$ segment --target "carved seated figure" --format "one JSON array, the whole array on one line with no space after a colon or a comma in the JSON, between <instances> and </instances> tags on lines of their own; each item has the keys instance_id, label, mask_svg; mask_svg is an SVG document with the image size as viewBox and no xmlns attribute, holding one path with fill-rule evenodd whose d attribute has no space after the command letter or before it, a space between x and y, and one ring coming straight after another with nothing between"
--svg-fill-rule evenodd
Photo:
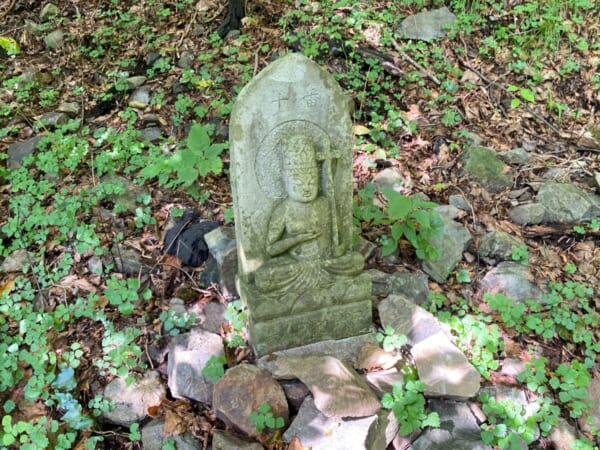
<instances>
[{"instance_id":1,"label":"carved seated figure","mask_svg":"<svg viewBox=\"0 0 600 450\"><path fill-rule=\"evenodd\" d=\"M275 205L269 219L265 247L265 251L269 258L255 273L254 277L256 286L260 292L278 296L297 291L306 292L315 288L323 288L334 285L339 278L361 274L364 262L362 256L358 253L350 251L338 242L337 220L331 175L331 161L326 154L320 168L317 159L316 148L310 137L299 134L289 136L282 144L283 166L283 179L287 197Z\"/></svg>"}]
</instances>

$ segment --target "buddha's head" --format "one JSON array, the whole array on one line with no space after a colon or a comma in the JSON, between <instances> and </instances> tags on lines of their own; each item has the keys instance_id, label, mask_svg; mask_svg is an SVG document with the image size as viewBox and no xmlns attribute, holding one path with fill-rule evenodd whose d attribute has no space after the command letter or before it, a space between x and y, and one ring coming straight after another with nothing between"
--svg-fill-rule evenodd
<instances>
[{"instance_id":1,"label":"buddha's head","mask_svg":"<svg viewBox=\"0 0 600 450\"><path fill-rule=\"evenodd\" d=\"M291 136L285 140L283 152L284 164L284 177L287 194L293 200L305 203L313 201L318 195L319 180L315 149L313 142L308 136L299 134Z\"/></svg>"}]
</instances>

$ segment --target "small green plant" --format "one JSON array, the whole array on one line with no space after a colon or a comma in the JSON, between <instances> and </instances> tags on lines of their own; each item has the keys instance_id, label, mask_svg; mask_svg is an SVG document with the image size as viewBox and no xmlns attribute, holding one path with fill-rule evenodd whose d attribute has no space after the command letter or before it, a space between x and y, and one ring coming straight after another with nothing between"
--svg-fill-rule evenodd
<instances>
[{"instance_id":1,"label":"small green plant","mask_svg":"<svg viewBox=\"0 0 600 450\"><path fill-rule=\"evenodd\" d=\"M254 411L250 414L250 419L255 425L257 431L261 433L267 428L272 430L276 430L284 427L285 423L284 419L281 417L274 417L270 405L266 403L262 403L258 408L258 410Z\"/></svg>"},{"instance_id":2,"label":"small green plant","mask_svg":"<svg viewBox=\"0 0 600 450\"><path fill-rule=\"evenodd\" d=\"M180 314L173 310L169 309L160 313L159 318L163 323L163 327L165 332L172 336L176 336L182 331L188 330L195 322L196 318L196 314L187 312Z\"/></svg>"},{"instance_id":3,"label":"small green plant","mask_svg":"<svg viewBox=\"0 0 600 450\"><path fill-rule=\"evenodd\" d=\"M247 319L247 314L244 310L243 303L239 300L235 300L227 305L227 307L224 318L231 323L232 332L226 338L226 345L231 348L242 347L246 345L246 341L243 337Z\"/></svg>"},{"instance_id":4,"label":"small green plant","mask_svg":"<svg viewBox=\"0 0 600 450\"><path fill-rule=\"evenodd\" d=\"M203 368L201 372L202 375L208 377L213 382L217 381L224 375L225 371L225 365L227 361L225 356L220 356L212 355L208 360Z\"/></svg>"},{"instance_id":5,"label":"small green plant","mask_svg":"<svg viewBox=\"0 0 600 450\"><path fill-rule=\"evenodd\" d=\"M209 173L220 174L224 166L220 154L226 148L226 144L211 143L209 135L206 128L198 124L193 124L186 141L186 147L167 158L161 158L142 169L140 175L145 179L158 177L160 183L168 187L182 186L189 189L191 193L195 193L199 188L198 178L206 177Z\"/></svg>"},{"instance_id":6,"label":"small green plant","mask_svg":"<svg viewBox=\"0 0 600 450\"><path fill-rule=\"evenodd\" d=\"M434 259L439 257L439 251L435 244L436 240L441 238L443 230L443 222L440 216L433 208L438 207L435 203L424 200L418 195L410 197L389 189L383 191L388 201L383 211L378 208L372 203L375 193L375 184L369 184L360 191L354 206L354 216L357 221L362 221L374 226L383 225L390 233L382 238L382 257L391 254L397 249L399 239L405 237L415 249L418 259Z\"/></svg>"},{"instance_id":7,"label":"small green plant","mask_svg":"<svg viewBox=\"0 0 600 450\"><path fill-rule=\"evenodd\" d=\"M406 436L417 430L427 427L440 427L440 422L439 415L435 412L427 413L425 406L425 398L423 394L425 385L422 381L407 379L403 382L396 382L393 387L392 393L385 393L382 398L381 402L383 407L392 411L400 424L400 435Z\"/></svg>"},{"instance_id":8,"label":"small green plant","mask_svg":"<svg viewBox=\"0 0 600 450\"><path fill-rule=\"evenodd\" d=\"M407 343L408 339L405 335L400 335L396 334L394 329L390 326L387 326L383 331L376 334L376 338L378 342L382 344L383 349L387 352L392 352L400 349Z\"/></svg>"},{"instance_id":9,"label":"small green plant","mask_svg":"<svg viewBox=\"0 0 600 450\"><path fill-rule=\"evenodd\" d=\"M519 246L513 247L511 257L513 261L515 261L519 262L523 265L528 265L529 261L529 253L526 245L524 244Z\"/></svg>"}]
</instances>

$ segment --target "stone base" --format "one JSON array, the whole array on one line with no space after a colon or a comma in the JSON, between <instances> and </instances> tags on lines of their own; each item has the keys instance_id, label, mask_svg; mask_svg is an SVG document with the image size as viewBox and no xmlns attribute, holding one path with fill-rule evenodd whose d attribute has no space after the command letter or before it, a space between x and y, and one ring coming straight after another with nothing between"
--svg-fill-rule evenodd
<instances>
[{"instance_id":1,"label":"stone base","mask_svg":"<svg viewBox=\"0 0 600 450\"><path fill-rule=\"evenodd\" d=\"M286 317L282 317L262 322L253 322L250 311L249 318L249 328L250 342L256 355L261 356L276 351L305 345L325 340L340 339L367 333L372 330L372 308L370 299L355 303L336 306L331 306L314 311Z\"/></svg>"},{"instance_id":2,"label":"stone base","mask_svg":"<svg viewBox=\"0 0 600 450\"><path fill-rule=\"evenodd\" d=\"M242 300L248 309L249 333L250 343L257 357L276 351L302 346L320 341L341 339L368 333L372 330L371 277L364 273L356 277L340 277L336 283L331 286L302 292L290 292L278 297L260 292L254 287L238 281L238 289Z\"/></svg>"}]
</instances>

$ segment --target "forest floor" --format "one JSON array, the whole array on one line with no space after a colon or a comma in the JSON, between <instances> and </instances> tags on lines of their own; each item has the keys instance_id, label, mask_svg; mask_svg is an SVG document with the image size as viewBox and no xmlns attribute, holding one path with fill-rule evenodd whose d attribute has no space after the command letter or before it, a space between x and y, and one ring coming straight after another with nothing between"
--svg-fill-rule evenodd
<instances>
[{"instance_id":1,"label":"forest floor","mask_svg":"<svg viewBox=\"0 0 600 450\"><path fill-rule=\"evenodd\" d=\"M20 47L18 54L9 57L11 41L4 39L0 68L0 166L0 262L21 248L30 251L21 272L0 273L0 349L9 356L0 366L0 400L5 412L30 425L43 417L59 421L62 431L68 429L52 395L54 378L70 364L78 387L72 391L82 417L91 411L88 401L119 372L139 372L150 348L163 348L169 338L163 327L170 298L182 297L188 306L222 298L214 287L201 287L197 280L202 269L183 268L177 258L162 255L162 239L171 208L197 208L203 217L222 222L232 221L227 149L194 166L191 184L177 177L185 171L169 157L186 141L192 122L208 126L211 142L226 145L229 114L237 94L250 79L280 54L300 50L329 70L354 102L355 183L359 190L385 167L398 167L406 181L404 194L424 193L435 203L447 204L449 195L465 194L474 209L461 220L474 237L491 230L503 230L527 243L528 268L537 284L572 281L599 289L600 246L595 235L564 227L516 225L507 216L512 203L505 192L491 193L462 176L460 156L468 138L480 137L482 144L499 152L525 146L532 158L520 168L513 190L535 186L550 168L559 168L562 180L593 191L594 173L600 171L600 20L595 2L510 1L503 7L490 0L479 2L452 1L447 5L459 18L447 37L428 42L402 40L393 34L401 18L422 11L424 5L407 1L250 1L240 35L221 40L215 32L227 13L226 2L214 0L60 1L55 15L40 19L44 1L16 0L0 3L0 38L14 38ZM430 282L430 290L446 295L446 306L473 295L474 287L489 268L471 254L443 286ZM108 260L115 241L137 250L160 269L129 284ZM192 402L172 401L168 406L189 424L189 431L206 442L212 428L219 425L210 410ZM80 449L91 435L105 438L96 448L140 448L127 429L83 427L74 439ZM19 169L8 165L8 146L40 134L52 136L45 149ZM505 330L524 353L533 344L543 345L548 358L563 361L565 349L573 359L584 358L577 346L555 339L522 339ZM397 265L389 267L376 253L366 265L384 270L418 270L419 262L411 245L401 240ZM114 194L123 195L107 177L123 176L140 189L133 208L115 208ZM133 76L144 76L149 95L147 102L131 103ZM40 121L44 114L69 109L72 120L55 128ZM163 137L156 143L141 143L137 136L149 124L159 127ZM361 234L376 243L388 230L362 227ZM126 328L137 332L121 335L123 347L107 344L106 337ZM228 355L230 365L252 356L240 348ZM73 309L83 297L90 309L78 316ZM96 257L105 263L99 274L88 263ZM130 309L128 295L145 297Z\"/></svg>"}]
</instances>

